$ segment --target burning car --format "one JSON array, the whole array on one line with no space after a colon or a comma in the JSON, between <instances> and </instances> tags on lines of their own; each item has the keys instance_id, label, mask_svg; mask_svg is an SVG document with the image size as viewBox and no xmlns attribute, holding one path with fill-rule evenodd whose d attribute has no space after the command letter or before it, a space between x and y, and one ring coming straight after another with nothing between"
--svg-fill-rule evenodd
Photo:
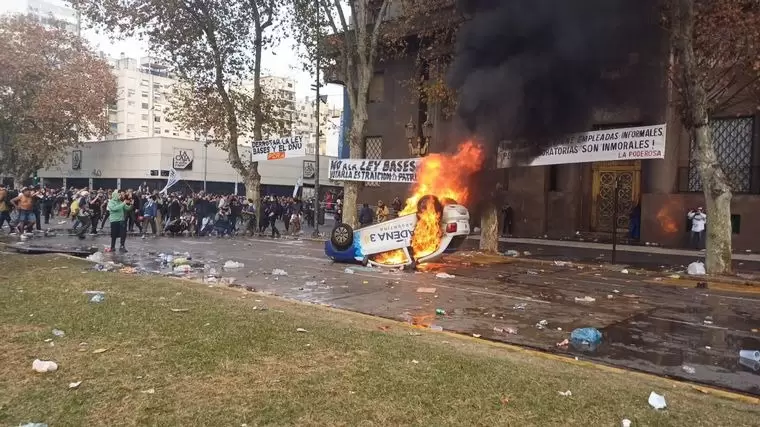
<instances>
[{"instance_id":1,"label":"burning car","mask_svg":"<svg viewBox=\"0 0 760 427\"><path fill-rule=\"evenodd\" d=\"M410 267L420 263L431 261L446 253L455 252L470 233L469 214L468 209L451 199L446 199L442 202L435 196L427 195L420 198L416 206L416 212L402 211L398 218L354 230L348 224L338 224L332 231L330 240L325 243L325 252L328 257L337 262L347 262L386 267Z\"/></svg>"}]
</instances>

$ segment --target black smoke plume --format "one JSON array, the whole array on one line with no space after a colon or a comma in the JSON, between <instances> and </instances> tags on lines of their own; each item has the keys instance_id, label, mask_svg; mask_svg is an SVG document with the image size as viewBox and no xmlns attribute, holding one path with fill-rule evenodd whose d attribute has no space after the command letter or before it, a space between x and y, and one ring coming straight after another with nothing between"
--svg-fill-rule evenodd
<instances>
[{"instance_id":1,"label":"black smoke plume","mask_svg":"<svg viewBox=\"0 0 760 427\"><path fill-rule=\"evenodd\" d=\"M449 84L459 92L458 115L471 132L487 143L491 156L499 142L509 141L506 146L520 162L527 162L544 151L557 137L570 133L590 130L594 109L636 105L643 91L626 72L630 67L632 54L641 52L641 47L663 39L658 20L658 2L651 0L460 0L458 6L467 19L459 31L455 56L448 76Z\"/></svg>"}]
</instances>

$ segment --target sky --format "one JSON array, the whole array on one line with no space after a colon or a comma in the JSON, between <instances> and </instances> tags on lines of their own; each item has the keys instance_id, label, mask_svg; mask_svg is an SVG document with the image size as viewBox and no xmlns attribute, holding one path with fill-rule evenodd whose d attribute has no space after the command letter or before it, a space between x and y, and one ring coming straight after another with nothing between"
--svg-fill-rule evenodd
<instances>
[{"instance_id":1,"label":"sky","mask_svg":"<svg viewBox=\"0 0 760 427\"><path fill-rule=\"evenodd\" d=\"M296 95L299 100L308 96L312 98L316 95L310 86L314 83L314 78L302 70L300 59L296 56L294 47L295 43L293 39L285 39L277 50L277 56L271 51L264 51L262 62L264 73L274 75L294 78L296 82ZM122 52L128 57L138 58L150 54L147 43L138 39L115 40L103 33L90 28L87 22L83 20L82 29L82 35L96 51L103 51L107 55L113 57L119 57ZM322 89L321 95L328 95L328 103L333 106L342 107L343 101L341 85L329 85ZM27 0L0 0L0 14L11 12L25 12L27 5ZM45 0L49 3L60 5L66 5L65 0Z\"/></svg>"}]
</instances>

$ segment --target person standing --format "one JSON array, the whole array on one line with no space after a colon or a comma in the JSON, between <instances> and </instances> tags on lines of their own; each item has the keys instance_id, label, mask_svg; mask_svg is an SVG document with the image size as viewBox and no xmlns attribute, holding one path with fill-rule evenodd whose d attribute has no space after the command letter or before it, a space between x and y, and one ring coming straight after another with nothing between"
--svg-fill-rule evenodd
<instances>
[{"instance_id":1,"label":"person standing","mask_svg":"<svg viewBox=\"0 0 760 427\"><path fill-rule=\"evenodd\" d=\"M270 205L268 214L269 222L270 227L272 228L271 237L273 238L277 237L278 239L281 235L279 231L276 226L276 222L278 218L282 216L282 207L280 203L276 200Z\"/></svg>"},{"instance_id":2,"label":"person standing","mask_svg":"<svg viewBox=\"0 0 760 427\"><path fill-rule=\"evenodd\" d=\"M384 204L382 200L379 200L377 206L377 221L378 223L383 222L388 220L389 218L390 213L388 207Z\"/></svg>"},{"instance_id":3,"label":"person standing","mask_svg":"<svg viewBox=\"0 0 760 427\"><path fill-rule=\"evenodd\" d=\"M91 228L90 235L97 235L98 224L102 216L102 202L101 193L99 192L93 194L88 201L90 210L92 214L91 219Z\"/></svg>"},{"instance_id":4,"label":"person standing","mask_svg":"<svg viewBox=\"0 0 760 427\"><path fill-rule=\"evenodd\" d=\"M698 250L704 250L705 232L707 216L702 207L699 207L695 210L690 210L687 215L688 218L691 222L691 244Z\"/></svg>"},{"instance_id":5,"label":"person standing","mask_svg":"<svg viewBox=\"0 0 760 427\"><path fill-rule=\"evenodd\" d=\"M514 214L513 209L509 203L505 203L505 204L502 208L503 220L501 232L501 235L511 237L513 233L513 220Z\"/></svg>"},{"instance_id":6,"label":"person standing","mask_svg":"<svg viewBox=\"0 0 760 427\"><path fill-rule=\"evenodd\" d=\"M157 196L153 195L146 199L142 209L143 217L143 230L144 232L142 237L145 238L146 237L145 233L147 232L148 225L150 225L151 233L155 236L157 233L156 217L158 212L158 207L156 203L156 197Z\"/></svg>"},{"instance_id":7,"label":"person standing","mask_svg":"<svg viewBox=\"0 0 760 427\"><path fill-rule=\"evenodd\" d=\"M34 200L31 189L24 187L19 195L12 199L11 202L18 212L18 233L23 234L25 229L31 231L35 223L35 218L33 210Z\"/></svg>"},{"instance_id":8,"label":"person standing","mask_svg":"<svg viewBox=\"0 0 760 427\"><path fill-rule=\"evenodd\" d=\"M50 188L46 188L41 201L42 205L42 213L44 220L44 225L49 225L49 222L54 212L55 196Z\"/></svg>"},{"instance_id":9,"label":"person standing","mask_svg":"<svg viewBox=\"0 0 760 427\"><path fill-rule=\"evenodd\" d=\"M128 252L125 246L127 232L126 219L128 212L132 210L130 199L126 199L124 195L115 190L112 194L107 206L108 214L108 218L110 222L110 232L111 242L110 249L112 253L115 249L116 239L120 240L119 252L123 253Z\"/></svg>"},{"instance_id":10,"label":"person standing","mask_svg":"<svg viewBox=\"0 0 760 427\"><path fill-rule=\"evenodd\" d=\"M12 233L12 222L10 213L11 211L12 205L10 201L9 193L4 185L0 184L0 232L6 221L8 223L9 229Z\"/></svg>"}]
</instances>

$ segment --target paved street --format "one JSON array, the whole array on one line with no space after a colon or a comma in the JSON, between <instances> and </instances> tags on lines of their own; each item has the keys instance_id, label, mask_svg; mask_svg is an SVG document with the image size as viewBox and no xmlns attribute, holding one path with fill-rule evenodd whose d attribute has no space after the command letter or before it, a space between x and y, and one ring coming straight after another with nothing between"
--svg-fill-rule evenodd
<instances>
[{"instance_id":1,"label":"paved street","mask_svg":"<svg viewBox=\"0 0 760 427\"><path fill-rule=\"evenodd\" d=\"M288 298L331 306L397 320L415 320L440 326L448 330L606 363L760 395L760 367L739 365L739 349L760 349L760 333L751 331L760 327L760 290L747 287L741 291L710 285L710 289L697 289L692 282L671 279L665 274L636 275L623 273L618 269L606 269L563 263L540 263L505 257L485 257L468 251L446 259L426 272L408 273L332 263L324 257L322 243L297 240L190 238L140 238L127 241L130 254L105 256L155 273L169 273L171 268L162 267L158 259L158 253L188 252L199 267L184 276L204 280L212 268L240 284ZM573 329L588 326L599 328L604 334L603 344L591 352L556 347ZM72 248L83 244L70 236L33 239L25 244ZM90 237L83 243L103 249L107 237ZM246 266L238 270L223 271L222 266L226 260L241 262ZM437 271L452 274L455 278L437 278ZM287 276L271 274L276 269L287 271ZM434 293L423 293L420 288L435 288ZM434 315L437 308L445 310L447 315ZM586 297L594 298L593 302L575 301ZM537 327L544 320L546 327ZM226 286L220 282L211 286Z\"/></svg>"}]
</instances>

